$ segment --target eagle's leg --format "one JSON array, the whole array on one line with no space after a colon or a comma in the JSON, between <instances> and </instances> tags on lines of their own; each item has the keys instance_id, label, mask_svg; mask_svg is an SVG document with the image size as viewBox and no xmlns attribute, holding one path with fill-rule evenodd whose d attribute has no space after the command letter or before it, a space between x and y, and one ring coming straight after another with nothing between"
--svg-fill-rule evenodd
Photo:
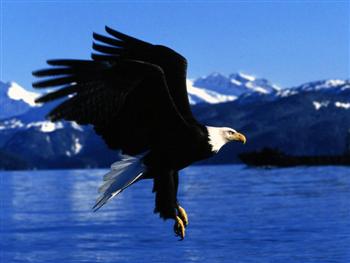
<instances>
[{"instance_id":1,"label":"eagle's leg","mask_svg":"<svg viewBox=\"0 0 350 263\"><path fill-rule=\"evenodd\" d=\"M156 194L155 203L155 207L154 212L159 213L161 218L166 219L174 219L175 223L173 228L176 235L183 239L184 239L185 235L185 231L187 215L181 211L184 209L180 207L177 201L178 177L178 172L173 170L153 170L154 185L153 190ZM151 171L149 169L149 174Z\"/></svg>"},{"instance_id":2,"label":"eagle's leg","mask_svg":"<svg viewBox=\"0 0 350 263\"><path fill-rule=\"evenodd\" d=\"M185 227L189 224L187 223L189 223L187 214L184 208L180 206L180 205L177 199L176 200L176 204L175 208L176 208L177 215L182 221ZM173 178L173 179L175 187L175 193L176 193L175 197L177 197L178 188L179 182L179 177L178 172L176 172L172 174Z\"/></svg>"}]
</instances>

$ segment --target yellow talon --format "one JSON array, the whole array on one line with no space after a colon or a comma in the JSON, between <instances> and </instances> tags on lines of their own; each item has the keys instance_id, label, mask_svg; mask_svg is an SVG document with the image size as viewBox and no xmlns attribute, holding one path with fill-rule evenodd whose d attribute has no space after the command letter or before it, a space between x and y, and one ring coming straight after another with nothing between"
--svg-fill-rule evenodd
<instances>
[{"instance_id":1,"label":"yellow talon","mask_svg":"<svg viewBox=\"0 0 350 263\"><path fill-rule=\"evenodd\" d=\"M185 226L185 228L188 224L189 223L187 214L184 208L180 206L178 206L177 209L178 215L181 219L183 222Z\"/></svg>"},{"instance_id":2,"label":"yellow talon","mask_svg":"<svg viewBox=\"0 0 350 263\"><path fill-rule=\"evenodd\" d=\"M176 235L176 236L180 236L181 240L184 239L185 235L185 226L183 222L179 216L176 216L175 221L174 227L174 231Z\"/></svg>"}]
</instances>

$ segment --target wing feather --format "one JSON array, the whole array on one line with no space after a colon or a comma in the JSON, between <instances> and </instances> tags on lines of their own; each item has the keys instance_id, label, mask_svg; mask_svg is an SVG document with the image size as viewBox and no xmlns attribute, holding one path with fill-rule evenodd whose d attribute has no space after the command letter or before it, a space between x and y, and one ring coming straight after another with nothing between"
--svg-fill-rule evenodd
<instances>
[{"instance_id":1,"label":"wing feather","mask_svg":"<svg viewBox=\"0 0 350 263\"><path fill-rule=\"evenodd\" d=\"M55 90L36 100L41 103L60 99L64 100L47 116L53 121L61 119L72 120L80 124L90 124L94 126L96 132L103 137L108 146L113 149L122 149L127 155L139 154L145 151L160 137L166 137L168 133L184 130L195 120L190 109L186 86L186 74L187 62L185 58L169 48L151 44L106 27L107 36L94 33L93 49L98 53L91 54L92 60L63 59L47 60L51 68L36 71L32 74L41 79L33 84L33 88L55 88Z\"/></svg>"},{"instance_id":2,"label":"wing feather","mask_svg":"<svg viewBox=\"0 0 350 263\"><path fill-rule=\"evenodd\" d=\"M109 37L100 35L95 33L93 36L96 42L93 46L94 50L101 54L93 54L92 59L100 61L106 61L122 59L130 59L147 62L161 67L166 77L168 88L173 100L181 114L188 122L196 122L191 111L187 91L186 80L187 62L185 58L173 50L167 47L158 45L154 45L127 35L110 28L106 26L105 30L109 35Z\"/></svg>"},{"instance_id":3,"label":"wing feather","mask_svg":"<svg viewBox=\"0 0 350 263\"><path fill-rule=\"evenodd\" d=\"M93 49L100 52L113 55L120 55L123 51L123 49L114 47L111 47L94 43L93 44Z\"/></svg>"},{"instance_id":4,"label":"wing feather","mask_svg":"<svg viewBox=\"0 0 350 263\"><path fill-rule=\"evenodd\" d=\"M35 82L31 85L35 88L44 88L49 87L62 86L60 85L71 83L75 81L75 78L72 76L65 76L67 77L62 77L58 78L50 79L42 81Z\"/></svg>"},{"instance_id":5,"label":"wing feather","mask_svg":"<svg viewBox=\"0 0 350 263\"><path fill-rule=\"evenodd\" d=\"M54 60L50 63L60 67L64 65L67 69L63 72L59 70L44 70L33 72L40 77L49 77L51 79L37 82L32 87L39 88L52 88L61 84L65 86L38 98L37 102L45 102L65 98L65 100L50 112L48 117L53 121L63 119L76 122L80 124L92 124L95 128L96 132L101 135L109 147L113 149L122 149L125 153L135 155L143 152L150 148L156 137L166 136L167 131L180 130L188 126L180 114L171 98L162 69L155 65L139 61L129 60L121 60L111 63L96 61L84 61ZM68 71L72 72L71 76L63 78L60 74ZM161 130L164 135L159 134Z\"/></svg>"},{"instance_id":6,"label":"wing feather","mask_svg":"<svg viewBox=\"0 0 350 263\"><path fill-rule=\"evenodd\" d=\"M78 91L79 87L80 86L74 85L67 85L69 86L65 86L57 90L44 95L37 99L36 100L37 103L43 103L58 99L74 93Z\"/></svg>"},{"instance_id":7,"label":"wing feather","mask_svg":"<svg viewBox=\"0 0 350 263\"><path fill-rule=\"evenodd\" d=\"M41 70L35 71L32 74L37 77L51 76L56 75L68 75L73 73L73 70L70 68L62 67L64 68L53 68Z\"/></svg>"},{"instance_id":8,"label":"wing feather","mask_svg":"<svg viewBox=\"0 0 350 263\"><path fill-rule=\"evenodd\" d=\"M93 33L93 39L110 45L113 46L123 46L125 42L111 38L101 35L97 33Z\"/></svg>"}]
</instances>

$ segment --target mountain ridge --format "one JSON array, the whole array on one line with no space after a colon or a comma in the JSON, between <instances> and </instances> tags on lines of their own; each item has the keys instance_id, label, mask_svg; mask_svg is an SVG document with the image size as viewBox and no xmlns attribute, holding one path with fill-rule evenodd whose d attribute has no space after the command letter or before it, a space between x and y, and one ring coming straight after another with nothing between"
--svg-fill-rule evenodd
<instances>
[{"instance_id":1,"label":"mountain ridge","mask_svg":"<svg viewBox=\"0 0 350 263\"><path fill-rule=\"evenodd\" d=\"M195 115L199 121L207 125L216 126L231 126L247 135L248 141L247 145L230 144L217 156L204 163L234 163L239 161L237 155L243 152L257 150L267 146L277 148L291 154L338 154L343 153L346 146L346 139L350 130L350 81L333 79L309 82L295 87L284 89L273 88L267 92L256 91L251 89L237 96L219 93L213 84L210 89L193 86L196 81L191 82L189 88L189 99L196 100L192 108ZM23 92L17 88L23 96L17 96L17 100L9 97L8 92L0 91L3 97L7 96L7 103L14 105L19 104L20 113L14 112L13 108L9 108L11 116L0 119L0 169L41 169L66 168L107 167L118 158L118 153L108 149L100 137L96 135L91 126L80 126L73 122L60 122L52 123L44 119L46 114L60 102L55 102L34 107L24 98L26 94L33 99L37 95ZM258 79L245 77L247 83ZM329 147L329 141L332 141L332 147Z\"/></svg>"}]
</instances>

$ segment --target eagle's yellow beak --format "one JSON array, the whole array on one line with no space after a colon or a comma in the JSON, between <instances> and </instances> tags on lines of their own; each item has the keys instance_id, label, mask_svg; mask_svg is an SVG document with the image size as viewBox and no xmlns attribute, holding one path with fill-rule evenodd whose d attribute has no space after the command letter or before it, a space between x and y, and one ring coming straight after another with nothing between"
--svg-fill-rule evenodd
<instances>
[{"instance_id":1,"label":"eagle's yellow beak","mask_svg":"<svg viewBox=\"0 0 350 263\"><path fill-rule=\"evenodd\" d=\"M230 140L235 141L239 141L243 143L244 145L246 142L246 137L242 134L237 132L235 133L234 134L229 137L231 137Z\"/></svg>"}]
</instances>

